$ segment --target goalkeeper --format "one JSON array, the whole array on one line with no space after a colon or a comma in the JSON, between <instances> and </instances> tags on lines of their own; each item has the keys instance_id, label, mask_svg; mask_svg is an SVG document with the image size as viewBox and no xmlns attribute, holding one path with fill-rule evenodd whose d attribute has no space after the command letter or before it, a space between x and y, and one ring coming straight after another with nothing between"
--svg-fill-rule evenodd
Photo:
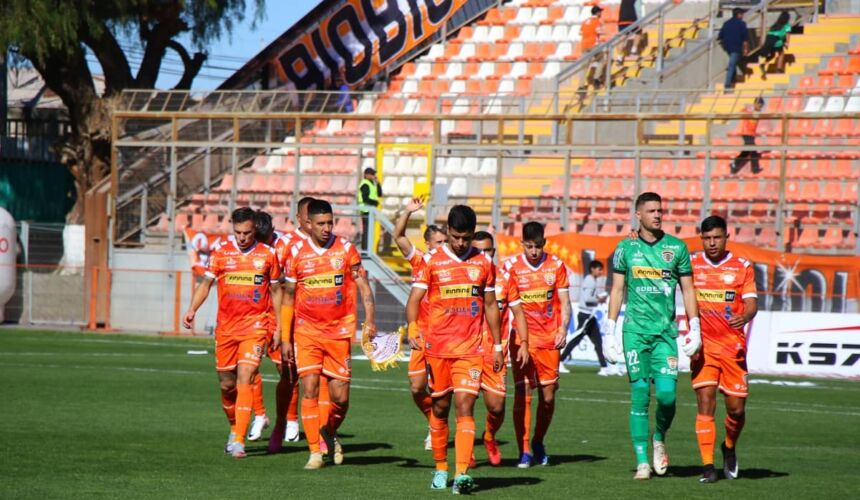
<instances>
[{"instance_id":1,"label":"goalkeeper","mask_svg":"<svg viewBox=\"0 0 860 500\"><path fill-rule=\"evenodd\" d=\"M675 415L675 402L678 367L677 326L675 316L675 287L680 284L689 325L689 332L684 340L683 349L688 356L693 356L701 347L701 339L697 305L694 293L690 255L684 242L663 232L661 226L663 216L661 197L654 192L645 192L637 198L635 207L640 226L637 238L621 240L615 251L613 262L613 280L610 297L607 330L602 340L604 355L611 364L620 360L623 354L614 333L626 289L627 305L623 327L623 350L631 386L630 432L637 463L635 480L649 480L652 472L648 460L650 385L654 383L657 403L656 424L653 436L653 464L656 475L665 475L669 461L665 446L666 434Z\"/></svg>"}]
</instances>

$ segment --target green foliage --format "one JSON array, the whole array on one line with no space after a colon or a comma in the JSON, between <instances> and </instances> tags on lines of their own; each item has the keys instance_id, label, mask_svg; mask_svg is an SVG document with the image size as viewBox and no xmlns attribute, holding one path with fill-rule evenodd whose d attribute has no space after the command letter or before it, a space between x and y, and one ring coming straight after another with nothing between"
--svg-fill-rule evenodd
<instances>
[{"instance_id":1,"label":"green foliage","mask_svg":"<svg viewBox=\"0 0 860 500\"><path fill-rule=\"evenodd\" d=\"M272 498L424 498L451 495L428 490L434 460L422 447L428 426L412 402L404 367L380 373L371 372L366 362L355 360L350 411L342 428L345 464L316 471L302 471L308 453L304 442L287 444L283 453L272 457L264 453L270 428L261 442L248 444L249 458L238 462L222 453L228 427L221 408L211 340L0 330L0 376L4 382L3 401L5 432L0 455L0 488L5 498ZM669 476L642 483L632 480L634 463L628 431L629 383L622 377L597 377L595 368L577 368L572 375L562 375L555 416L545 443L554 465L523 470L514 467L516 451L511 422L512 398L500 436L503 467L488 467L481 444L476 444L476 494L491 498L780 498L853 498L855 494L860 391L855 381L815 380L815 388L752 384L746 427L739 443L740 480L699 485L700 465L694 430L696 408L688 374L679 377L678 412L667 442L671 461ZM268 360L263 362L266 402L270 419L274 410L274 369ZM484 426L483 400L478 400L475 420L479 435ZM717 435L722 440L723 399L719 399ZM187 350L208 349L210 356L188 356Z\"/></svg>"}]
</instances>

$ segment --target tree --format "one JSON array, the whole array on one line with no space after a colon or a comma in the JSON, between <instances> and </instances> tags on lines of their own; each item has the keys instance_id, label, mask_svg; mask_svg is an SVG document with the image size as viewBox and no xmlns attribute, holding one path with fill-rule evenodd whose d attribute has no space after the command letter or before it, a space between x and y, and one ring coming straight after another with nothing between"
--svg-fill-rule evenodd
<instances>
[{"instance_id":1,"label":"tree","mask_svg":"<svg viewBox=\"0 0 860 500\"><path fill-rule=\"evenodd\" d=\"M189 89L206 59L205 46L209 42L230 33L235 23L243 20L246 0L0 0L0 47L9 47L31 62L51 90L59 96L67 108L71 125L71 134L63 140L61 158L76 179L78 199L76 206L69 215L69 222L82 221L84 194L110 172L110 113L112 102L122 90L130 88L154 88L168 49L177 53L184 64L183 74L175 89ZM104 95L98 95L87 60L87 50L93 54L102 67L105 85ZM135 72L122 43L130 39L140 45L143 55ZM250 0L256 4L255 21L261 17L265 0ZM180 36L188 36L195 51L192 55L179 40Z\"/></svg>"}]
</instances>

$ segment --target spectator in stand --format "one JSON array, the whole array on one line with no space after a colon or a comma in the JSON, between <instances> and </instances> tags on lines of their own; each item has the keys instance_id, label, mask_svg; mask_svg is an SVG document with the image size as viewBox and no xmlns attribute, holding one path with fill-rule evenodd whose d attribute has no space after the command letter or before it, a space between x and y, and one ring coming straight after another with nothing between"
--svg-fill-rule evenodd
<instances>
[{"instance_id":1,"label":"spectator in stand","mask_svg":"<svg viewBox=\"0 0 860 500\"><path fill-rule=\"evenodd\" d=\"M377 178L375 169L367 167L364 171L364 177L359 185L358 200L359 210L361 214L362 222L361 245L361 250L367 249L368 240L368 236L371 232L369 225L369 207L379 208L381 199L383 195L382 188Z\"/></svg>"},{"instance_id":2,"label":"spectator in stand","mask_svg":"<svg viewBox=\"0 0 860 500\"><path fill-rule=\"evenodd\" d=\"M767 33L763 46L760 53L761 60L760 67L762 74L762 79L766 81L766 66L775 56L777 72L784 72L784 53L787 36L791 31L790 14L788 11L783 11L779 16L777 20L771 27Z\"/></svg>"},{"instance_id":3,"label":"spectator in stand","mask_svg":"<svg viewBox=\"0 0 860 500\"><path fill-rule=\"evenodd\" d=\"M759 113L763 108L765 103L763 98L757 97L751 110L747 108L745 112L751 115L741 121L741 134L745 145L755 145L755 139L759 121L757 117L754 113ZM744 150L736 157L730 170L732 174L737 174L749 160L751 163L751 170L753 174L757 174L762 171L759 164L760 152L753 150Z\"/></svg>"},{"instance_id":4,"label":"spectator in stand","mask_svg":"<svg viewBox=\"0 0 860 500\"><path fill-rule=\"evenodd\" d=\"M593 260L589 265L589 273L582 279L577 318L577 324L579 332L566 346L561 356L562 364L570 355L574 349L586 335L594 346L600 366L599 375L606 376L613 374L608 366L603 354L600 327L594 313L599 304L606 302L607 296L605 289L604 265L599 260Z\"/></svg>"},{"instance_id":5,"label":"spectator in stand","mask_svg":"<svg viewBox=\"0 0 860 500\"><path fill-rule=\"evenodd\" d=\"M346 113L352 113L354 110L353 100L350 92L350 88L344 81L339 79L337 88L340 93L338 96L337 105L337 109Z\"/></svg>"},{"instance_id":6,"label":"spectator in stand","mask_svg":"<svg viewBox=\"0 0 860 500\"><path fill-rule=\"evenodd\" d=\"M623 32L629 28L632 24L636 23L638 19L636 7L636 0L621 0L618 25L619 32ZM632 56L638 55L640 49L642 30L637 27L631 32L625 33L628 37L623 48L623 56L633 55Z\"/></svg>"},{"instance_id":7,"label":"spectator in stand","mask_svg":"<svg viewBox=\"0 0 860 500\"><path fill-rule=\"evenodd\" d=\"M745 57L749 51L749 35L747 25L743 20L744 10L740 8L736 8L732 10L733 15L732 18L724 23L718 35L718 39L722 47L729 57L725 81L725 89L728 93L734 86L734 82L737 68L740 68L742 72L746 72L745 63Z\"/></svg>"},{"instance_id":8,"label":"spectator in stand","mask_svg":"<svg viewBox=\"0 0 860 500\"><path fill-rule=\"evenodd\" d=\"M592 16L585 20L581 26L581 51L584 55L598 45L601 41L602 35L602 22L601 20L602 8L596 5L591 8ZM606 68L601 63L603 60L602 53L596 55L593 59L587 72L586 79L587 83L599 88L602 84L602 78Z\"/></svg>"}]
</instances>

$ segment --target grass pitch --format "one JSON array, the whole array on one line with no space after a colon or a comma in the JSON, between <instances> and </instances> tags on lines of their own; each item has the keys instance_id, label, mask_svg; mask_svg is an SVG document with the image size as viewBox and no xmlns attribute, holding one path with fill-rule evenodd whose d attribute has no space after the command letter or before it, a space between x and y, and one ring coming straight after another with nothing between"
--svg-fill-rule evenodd
<instances>
[{"instance_id":1,"label":"grass pitch","mask_svg":"<svg viewBox=\"0 0 860 500\"><path fill-rule=\"evenodd\" d=\"M404 368L373 373L365 362L354 361L352 405L342 431L346 458L343 465L316 471L301 470L308 456L304 441L290 445L280 455L265 455L267 430L262 441L248 444L249 458L237 462L222 452L228 428L221 409L211 340L27 331L0 329L0 376L2 380L2 415L6 431L0 443L0 495L4 498L235 498L304 497L357 498L412 498L447 497L451 491L429 491L433 463L430 452L422 450L427 427L410 398ZM642 494L646 498L754 497L759 498L849 498L856 495L856 473L860 460L860 385L854 381L814 380L811 387L752 384L746 428L739 443L740 479L708 485L697 484L701 469L694 435L695 399L686 373L679 379L678 412L667 442L671 460L668 477L640 483L632 480L634 462L628 432L628 385L625 379L596 377L594 368L577 368L572 375L562 375L556 414L546 443L553 465L517 470L509 398L507 419L499 437L505 465L490 468L481 445L476 443L477 469L472 470L478 496L521 498L627 498ZM270 416L274 413L274 369L267 360L264 365L266 400ZM483 403L479 399L476 420L479 434L483 427ZM209 355L187 355L188 350L208 349ZM724 415L721 407L717 419L720 424ZM725 431L718 426L719 441Z\"/></svg>"}]
</instances>

